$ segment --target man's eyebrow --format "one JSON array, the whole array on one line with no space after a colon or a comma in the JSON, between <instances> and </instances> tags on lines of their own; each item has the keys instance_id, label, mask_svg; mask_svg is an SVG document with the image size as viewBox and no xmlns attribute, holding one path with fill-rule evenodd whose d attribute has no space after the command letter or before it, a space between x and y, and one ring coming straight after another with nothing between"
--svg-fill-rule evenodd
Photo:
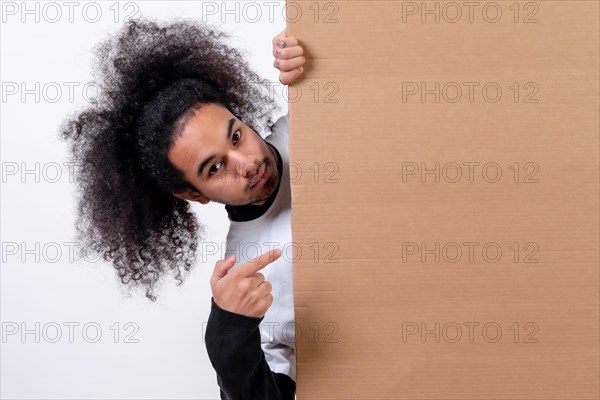
<instances>
[{"instance_id":1,"label":"man's eyebrow","mask_svg":"<svg viewBox=\"0 0 600 400\"><path fill-rule=\"evenodd\" d=\"M201 162L197 170L197 176L201 176L204 169L216 156L214 153L213 155L211 155L203 161ZM227 141L229 141L231 137L232 133L232 129L234 124L237 120L235 118L231 118L228 122L227 132L226 133L226 137Z\"/></svg>"}]
</instances>

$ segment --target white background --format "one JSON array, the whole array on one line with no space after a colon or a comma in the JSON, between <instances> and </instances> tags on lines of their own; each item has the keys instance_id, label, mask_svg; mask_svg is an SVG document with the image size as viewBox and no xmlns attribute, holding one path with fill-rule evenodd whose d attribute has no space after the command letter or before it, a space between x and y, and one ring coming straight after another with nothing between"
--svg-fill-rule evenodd
<instances>
[{"instance_id":1,"label":"white background","mask_svg":"<svg viewBox=\"0 0 600 400\"><path fill-rule=\"evenodd\" d=\"M285 27L284 1L260 1L36 2L6 2L2 3L1 54L2 101L0 114L2 177L1 206L2 263L1 270L1 318L2 324L0 396L7 399L143 398L148 399L219 399L215 373L208 359L203 338L203 325L208 319L211 296L209 279L216 261L223 256L222 252L206 254L199 245L197 264L182 287L172 283L160 290L158 302L152 303L142 295L127 296L109 263L72 257L70 250L75 248L74 186L68 163L67 144L58 139L59 127L64 119L87 105L86 96L93 97L93 87L85 94L84 85L92 80L92 47L121 27L130 14L164 22L182 16L206 23L232 34L230 45L244 51L249 62L259 75L278 83L278 71L272 67L271 39ZM228 223L223 206L218 204L193 206L199 220L206 228L206 241L223 249ZM274 84L276 99L281 105L281 115L286 112L282 86Z\"/></svg>"}]
</instances>

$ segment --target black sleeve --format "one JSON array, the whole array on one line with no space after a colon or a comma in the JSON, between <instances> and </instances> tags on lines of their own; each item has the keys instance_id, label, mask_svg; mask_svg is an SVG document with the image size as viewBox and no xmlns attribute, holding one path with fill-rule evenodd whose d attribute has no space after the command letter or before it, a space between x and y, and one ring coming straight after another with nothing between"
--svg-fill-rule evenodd
<instances>
[{"instance_id":1,"label":"black sleeve","mask_svg":"<svg viewBox=\"0 0 600 400\"><path fill-rule=\"evenodd\" d=\"M221 391L221 400L295 400L295 382L286 374L274 373L270 370L261 347L259 324L263 318L253 318L223 310L211 298L212 306L205 334L205 342L210 360L217 374L217 381Z\"/></svg>"}]
</instances>

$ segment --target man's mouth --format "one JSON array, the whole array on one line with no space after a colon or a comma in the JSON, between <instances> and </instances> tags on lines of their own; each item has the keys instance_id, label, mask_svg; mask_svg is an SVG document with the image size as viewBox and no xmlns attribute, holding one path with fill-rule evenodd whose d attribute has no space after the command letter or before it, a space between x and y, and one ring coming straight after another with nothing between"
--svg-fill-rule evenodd
<instances>
[{"instance_id":1,"label":"man's mouth","mask_svg":"<svg viewBox=\"0 0 600 400\"><path fill-rule=\"evenodd\" d=\"M267 164L265 163L264 162L259 171L254 178L249 188L249 189L253 189L262 187L268 179L269 177L269 169Z\"/></svg>"}]
</instances>

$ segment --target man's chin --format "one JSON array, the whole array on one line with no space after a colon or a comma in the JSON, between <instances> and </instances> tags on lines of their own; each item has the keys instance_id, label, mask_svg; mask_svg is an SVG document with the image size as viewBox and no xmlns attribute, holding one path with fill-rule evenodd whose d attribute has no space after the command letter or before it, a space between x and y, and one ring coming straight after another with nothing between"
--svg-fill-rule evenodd
<instances>
[{"instance_id":1,"label":"man's chin","mask_svg":"<svg viewBox=\"0 0 600 400\"><path fill-rule=\"evenodd\" d=\"M268 194L264 194L248 200L243 200L235 202L223 202L217 201L225 205L230 206L236 207L250 205L261 205L265 203L268 199L272 193L272 192Z\"/></svg>"},{"instance_id":2,"label":"man's chin","mask_svg":"<svg viewBox=\"0 0 600 400\"><path fill-rule=\"evenodd\" d=\"M249 204L256 205L262 205L273 195L275 191L275 187L273 187L268 193L257 197L248 203L246 204L251 205Z\"/></svg>"},{"instance_id":3,"label":"man's chin","mask_svg":"<svg viewBox=\"0 0 600 400\"><path fill-rule=\"evenodd\" d=\"M270 197L276 193L277 186L277 182L276 181L272 183L271 184L271 180L270 180L261 188L265 190L264 194L257 196L253 199L245 203L244 205L263 205Z\"/></svg>"}]
</instances>

